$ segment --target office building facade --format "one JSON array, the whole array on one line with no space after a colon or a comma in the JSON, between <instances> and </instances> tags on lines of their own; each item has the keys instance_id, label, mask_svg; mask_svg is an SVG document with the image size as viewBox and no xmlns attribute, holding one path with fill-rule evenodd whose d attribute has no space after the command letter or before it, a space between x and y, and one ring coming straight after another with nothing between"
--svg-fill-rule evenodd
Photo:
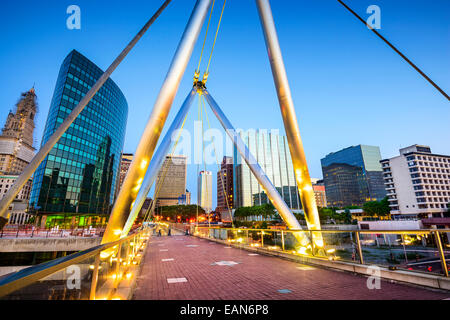
<instances>
[{"instance_id":1,"label":"office building facade","mask_svg":"<svg viewBox=\"0 0 450 320\"><path fill-rule=\"evenodd\" d=\"M321 207L323 208L327 207L327 201L326 194L326 190L324 185L313 185L313 188L315 196L316 203L317 207Z\"/></svg>"},{"instance_id":2,"label":"office building facade","mask_svg":"<svg viewBox=\"0 0 450 320\"><path fill-rule=\"evenodd\" d=\"M123 155L122 153L119 169L119 173L117 187L115 193L115 197L117 197L119 193L127 174L133 160L134 156L133 154L125 153Z\"/></svg>"},{"instance_id":3,"label":"office building facade","mask_svg":"<svg viewBox=\"0 0 450 320\"><path fill-rule=\"evenodd\" d=\"M379 147L363 145L359 145L346 148L337 152L331 153L321 160L322 170L328 205L330 207L362 206L369 201L378 201L383 199L386 195L380 162L381 156Z\"/></svg>"},{"instance_id":4,"label":"office building facade","mask_svg":"<svg viewBox=\"0 0 450 320\"><path fill-rule=\"evenodd\" d=\"M412 218L424 218L423 222L425 226L450 226L450 216L448 212L450 201L450 156L444 155L432 154L429 146L414 145L412 146L400 149L400 155L389 159L385 159L381 161L386 189L393 219Z\"/></svg>"},{"instance_id":5,"label":"office building facade","mask_svg":"<svg viewBox=\"0 0 450 320\"><path fill-rule=\"evenodd\" d=\"M212 210L212 172L210 171L201 171L198 176L198 182L197 180L198 190L197 194L198 198L198 202L197 200L198 205L204 209L206 213L210 213Z\"/></svg>"},{"instance_id":6,"label":"office building facade","mask_svg":"<svg viewBox=\"0 0 450 320\"><path fill-rule=\"evenodd\" d=\"M49 226L59 224L70 225L105 224L113 203L124 139L128 110L127 102L119 87L109 78L50 152L35 173L30 199L30 205L41 217L41 225ZM60 69L41 144L44 145L50 137L104 72L87 58L74 50L65 59Z\"/></svg>"},{"instance_id":7,"label":"office building facade","mask_svg":"<svg viewBox=\"0 0 450 320\"><path fill-rule=\"evenodd\" d=\"M233 157L224 157L222 162L221 167L217 174L217 212L225 212L233 209L233 163Z\"/></svg>"},{"instance_id":8,"label":"office building facade","mask_svg":"<svg viewBox=\"0 0 450 320\"><path fill-rule=\"evenodd\" d=\"M31 215L28 211L28 202L30 197L30 193L31 189L32 179L29 179L25 185L18 194L8 208L8 213L9 221L8 223L13 225L15 224L22 225L27 223L31 217ZM0 174L0 200L5 195L15 182L19 175L6 175Z\"/></svg>"},{"instance_id":9,"label":"office building facade","mask_svg":"<svg viewBox=\"0 0 450 320\"><path fill-rule=\"evenodd\" d=\"M293 211L301 211L301 206L292 161L287 140L285 136L279 135L277 130L269 132L262 130L250 130L238 133L256 159L286 203ZM236 148L234 148L233 158L234 166L233 171L234 183L234 208L254 206L269 203L267 195L263 190Z\"/></svg>"},{"instance_id":10,"label":"office building facade","mask_svg":"<svg viewBox=\"0 0 450 320\"><path fill-rule=\"evenodd\" d=\"M184 195L186 195L187 167L187 157L183 155L175 155L171 156L167 156L160 171L158 172L155 190L156 207L171 206L178 205L179 199Z\"/></svg>"}]
</instances>

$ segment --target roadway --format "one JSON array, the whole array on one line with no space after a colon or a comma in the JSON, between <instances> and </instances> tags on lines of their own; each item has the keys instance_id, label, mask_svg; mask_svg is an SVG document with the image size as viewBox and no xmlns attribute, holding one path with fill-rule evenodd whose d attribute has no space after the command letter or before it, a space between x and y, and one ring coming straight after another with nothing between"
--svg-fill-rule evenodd
<instances>
[{"instance_id":1,"label":"roadway","mask_svg":"<svg viewBox=\"0 0 450 320\"><path fill-rule=\"evenodd\" d=\"M380 289L368 289L366 277L344 272L312 267L274 257L253 254L247 251L230 247L203 239L178 235L170 237L152 237L148 246L134 295L133 300L313 300L327 300L331 299L344 300L391 300L416 299L435 300L450 299L450 293L383 281Z\"/></svg>"}]
</instances>

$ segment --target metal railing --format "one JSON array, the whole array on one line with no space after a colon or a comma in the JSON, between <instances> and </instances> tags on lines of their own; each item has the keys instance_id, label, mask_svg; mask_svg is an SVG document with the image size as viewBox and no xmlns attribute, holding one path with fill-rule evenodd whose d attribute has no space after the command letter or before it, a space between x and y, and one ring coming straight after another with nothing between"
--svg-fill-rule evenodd
<instances>
[{"instance_id":1,"label":"metal railing","mask_svg":"<svg viewBox=\"0 0 450 320\"><path fill-rule=\"evenodd\" d=\"M128 299L130 292L130 287L134 280L146 245L150 235L150 230L146 228L120 240L102 245L77 253L24 269L15 273L0 277L0 298L7 300L108 300Z\"/></svg>"},{"instance_id":2,"label":"metal railing","mask_svg":"<svg viewBox=\"0 0 450 320\"><path fill-rule=\"evenodd\" d=\"M250 229L244 228L226 228L202 226L184 226L176 224L172 227L183 230L189 229L190 234L205 238L220 240L246 247L260 248L313 258L349 262L366 265L376 265L388 268L392 270L399 269L438 275L448 277L448 262L450 258L450 230L443 229L405 230L319 230L315 231L301 230ZM307 246L301 245L298 240L298 233L302 233L304 237L311 239L320 232L324 242L324 248L315 248L313 243Z\"/></svg>"},{"instance_id":3,"label":"metal railing","mask_svg":"<svg viewBox=\"0 0 450 320\"><path fill-rule=\"evenodd\" d=\"M3 238L60 238L83 237L98 237L102 236L105 230L105 226L90 228L80 228L82 227L68 229L55 227L49 228L37 228L31 225L8 225L0 230L0 239Z\"/></svg>"}]
</instances>

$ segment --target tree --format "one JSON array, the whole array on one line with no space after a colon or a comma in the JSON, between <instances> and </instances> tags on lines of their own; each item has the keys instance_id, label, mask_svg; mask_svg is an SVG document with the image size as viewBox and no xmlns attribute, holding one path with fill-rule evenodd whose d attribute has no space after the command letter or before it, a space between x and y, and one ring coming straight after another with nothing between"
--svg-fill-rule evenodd
<instances>
[{"instance_id":1,"label":"tree","mask_svg":"<svg viewBox=\"0 0 450 320\"><path fill-rule=\"evenodd\" d=\"M163 216L164 219L167 219L168 217L173 220L177 220L178 217L180 217L182 221L186 221L186 219L195 219L197 215L201 215L205 214L205 210L197 205L176 205L174 206L166 206L158 208L157 214Z\"/></svg>"},{"instance_id":2,"label":"tree","mask_svg":"<svg viewBox=\"0 0 450 320\"><path fill-rule=\"evenodd\" d=\"M389 214L390 212L389 202L387 197L386 196L383 200L379 201L374 201L366 202L363 207L364 212L368 215L372 216L376 215L381 216L385 216Z\"/></svg>"},{"instance_id":3,"label":"tree","mask_svg":"<svg viewBox=\"0 0 450 320\"><path fill-rule=\"evenodd\" d=\"M342 217L341 218L345 224L351 224L352 222L352 215L350 211L350 209L345 209L345 210L341 215Z\"/></svg>"},{"instance_id":4,"label":"tree","mask_svg":"<svg viewBox=\"0 0 450 320\"><path fill-rule=\"evenodd\" d=\"M328 208L323 208L321 206L318 210L319 212L319 216L321 221L327 221L333 219L335 213L332 209Z\"/></svg>"}]
</instances>

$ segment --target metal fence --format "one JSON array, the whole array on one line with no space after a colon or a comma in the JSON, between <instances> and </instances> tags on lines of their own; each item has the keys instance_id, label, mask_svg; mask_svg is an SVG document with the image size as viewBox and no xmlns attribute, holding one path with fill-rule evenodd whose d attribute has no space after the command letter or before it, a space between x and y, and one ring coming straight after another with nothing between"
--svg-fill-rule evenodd
<instances>
[{"instance_id":1,"label":"metal fence","mask_svg":"<svg viewBox=\"0 0 450 320\"><path fill-rule=\"evenodd\" d=\"M402 269L417 272L424 272L448 277L448 262L450 258L450 230L439 229L415 230L376 230L322 230L314 231L298 230L287 230L232 228L223 228L203 226L191 226L175 225L172 227L183 230L189 229L190 234L201 237L225 241L243 246L264 248L268 250L280 251L294 255L299 255L314 258L349 262L368 265L376 265L394 269ZM325 245L321 248L314 248L314 242L308 245L300 244L299 238L313 239L320 234Z\"/></svg>"},{"instance_id":2,"label":"metal fence","mask_svg":"<svg viewBox=\"0 0 450 320\"><path fill-rule=\"evenodd\" d=\"M150 230L146 228L118 241L98 246L78 253L24 269L20 271L0 278L0 298L4 300L109 300L127 299L130 293L130 288L137 273L140 262L150 234Z\"/></svg>"},{"instance_id":3,"label":"metal fence","mask_svg":"<svg viewBox=\"0 0 450 320\"><path fill-rule=\"evenodd\" d=\"M80 237L98 237L103 236L104 230L105 232L105 227L85 228L81 228L65 229L57 227L49 228L37 228L31 225L8 225L0 230L0 239L3 238L57 238Z\"/></svg>"}]
</instances>

